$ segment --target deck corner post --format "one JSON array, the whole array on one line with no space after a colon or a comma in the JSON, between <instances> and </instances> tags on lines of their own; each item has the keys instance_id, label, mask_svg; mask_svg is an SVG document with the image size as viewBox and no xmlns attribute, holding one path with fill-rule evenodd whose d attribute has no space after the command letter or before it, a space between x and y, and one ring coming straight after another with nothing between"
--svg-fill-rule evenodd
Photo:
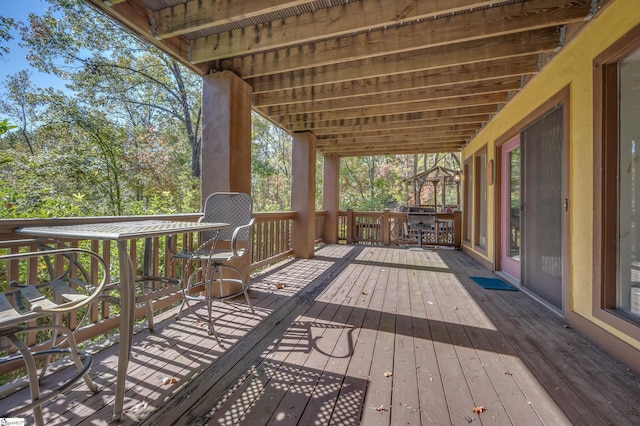
<instances>
[{"instance_id":1,"label":"deck corner post","mask_svg":"<svg viewBox=\"0 0 640 426\"><path fill-rule=\"evenodd\" d=\"M346 220L346 240L347 244L353 244L355 240L354 241L354 236L356 232L355 227L355 217L353 209L347 209L346 212L347 213Z\"/></svg>"},{"instance_id":2,"label":"deck corner post","mask_svg":"<svg viewBox=\"0 0 640 426\"><path fill-rule=\"evenodd\" d=\"M390 223L390 209L387 208L383 211L381 227L382 237L382 242L384 246L390 246L391 238L390 232L391 228Z\"/></svg>"}]
</instances>

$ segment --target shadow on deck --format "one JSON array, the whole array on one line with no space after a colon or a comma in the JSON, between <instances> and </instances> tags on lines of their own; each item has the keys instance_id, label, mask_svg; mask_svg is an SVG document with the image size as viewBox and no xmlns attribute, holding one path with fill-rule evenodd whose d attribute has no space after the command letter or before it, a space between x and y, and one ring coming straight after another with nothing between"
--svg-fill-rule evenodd
<instances>
[{"instance_id":1,"label":"shadow on deck","mask_svg":"<svg viewBox=\"0 0 640 426\"><path fill-rule=\"evenodd\" d=\"M474 275L492 275L461 252L446 250L415 251L396 248L333 245L320 248L315 259L286 261L253 278L251 296L256 312L255 316L241 303L229 303L219 307L216 326L225 347L220 347L193 315L174 321L175 309L158 318L155 332L142 331L136 335L128 375L125 424L301 424L439 424L556 424L640 424L640 378L568 327L562 319L520 291L508 292L482 289L468 278ZM46 424L108 424L112 411L117 345L99 350L91 374L104 389L93 396L83 384L45 406ZM9 398L25 400L26 392ZM485 407L481 414L473 411L479 406Z\"/></svg>"}]
</instances>

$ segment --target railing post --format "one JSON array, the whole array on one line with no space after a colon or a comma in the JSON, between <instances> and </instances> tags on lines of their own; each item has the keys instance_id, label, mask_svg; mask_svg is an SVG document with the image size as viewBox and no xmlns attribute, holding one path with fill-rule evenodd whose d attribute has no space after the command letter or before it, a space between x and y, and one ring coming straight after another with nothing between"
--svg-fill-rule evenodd
<instances>
[{"instance_id":1,"label":"railing post","mask_svg":"<svg viewBox=\"0 0 640 426\"><path fill-rule=\"evenodd\" d=\"M390 223L390 209L384 209L382 217L381 232L382 230L382 242L384 246L390 246L390 242L391 238L390 233L391 228Z\"/></svg>"},{"instance_id":2,"label":"railing post","mask_svg":"<svg viewBox=\"0 0 640 426\"><path fill-rule=\"evenodd\" d=\"M462 213L459 211L454 212L454 213L453 227L454 237L454 248L462 248Z\"/></svg>"},{"instance_id":3,"label":"railing post","mask_svg":"<svg viewBox=\"0 0 640 426\"><path fill-rule=\"evenodd\" d=\"M346 240L347 244L353 244L354 242L355 224L355 217L353 213L353 209L347 209L346 226Z\"/></svg>"}]
</instances>

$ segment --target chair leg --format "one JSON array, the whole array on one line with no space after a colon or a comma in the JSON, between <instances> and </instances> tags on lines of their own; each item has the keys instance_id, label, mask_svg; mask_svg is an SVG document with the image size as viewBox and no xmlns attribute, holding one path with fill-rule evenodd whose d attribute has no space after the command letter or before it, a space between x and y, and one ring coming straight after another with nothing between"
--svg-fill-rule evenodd
<instances>
[{"instance_id":1,"label":"chair leg","mask_svg":"<svg viewBox=\"0 0 640 426\"><path fill-rule=\"evenodd\" d=\"M245 287L244 293L247 303L252 313L255 314L255 312L249 297L248 291ZM246 288L246 283L245 286Z\"/></svg>"},{"instance_id":2,"label":"chair leg","mask_svg":"<svg viewBox=\"0 0 640 426\"><path fill-rule=\"evenodd\" d=\"M214 299L209 298L207 301L208 315L208 333L209 335L213 335L216 340L217 343L222 346L222 344L215 329L213 318L212 313L213 315L213 308L212 306L214 302Z\"/></svg>"},{"instance_id":3,"label":"chair leg","mask_svg":"<svg viewBox=\"0 0 640 426\"><path fill-rule=\"evenodd\" d=\"M215 265L209 277L207 284L205 284L207 297L208 321L208 334L214 335L217 343L222 346L214 326L213 319L213 304L215 300L214 296L213 291L212 281L218 267Z\"/></svg>"},{"instance_id":4,"label":"chair leg","mask_svg":"<svg viewBox=\"0 0 640 426\"><path fill-rule=\"evenodd\" d=\"M179 320L185 306L186 302L186 296L183 291L183 298L179 311L176 315L176 320Z\"/></svg>"},{"instance_id":5,"label":"chair leg","mask_svg":"<svg viewBox=\"0 0 640 426\"><path fill-rule=\"evenodd\" d=\"M25 363L25 365L29 382L30 394L33 403L37 403L40 398L39 382L35 360L28 347L19 339L13 335L7 336L13 345L18 349L22 356ZM36 426L44 426L43 414L41 406L38 404L33 407L33 414Z\"/></svg>"},{"instance_id":6,"label":"chair leg","mask_svg":"<svg viewBox=\"0 0 640 426\"><path fill-rule=\"evenodd\" d=\"M78 349L76 341L74 336L70 329L64 326L58 325L51 325L48 327L56 328L60 329L64 334L67 334L69 347L71 355L76 366L79 372L83 370L84 366L82 361L80 358ZM85 382L90 390L95 393L99 391L99 387L93 381L90 377L88 372L82 376Z\"/></svg>"},{"instance_id":7,"label":"chair leg","mask_svg":"<svg viewBox=\"0 0 640 426\"><path fill-rule=\"evenodd\" d=\"M68 353L70 354L78 371L81 372L85 367L80 357L77 345L73 332L68 327L58 324L47 325L30 327L30 330L52 330L55 336L56 334L61 333L67 336L67 340L69 347ZM91 391L95 393L99 391L99 388L90 377L88 372L83 375L83 378ZM40 383L45 376L45 369L48 368L48 362L45 362L45 364L40 374L39 381ZM45 361L50 360L51 355L45 356ZM63 340L55 345L53 346L58 346L65 342Z\"/></svg>"},{"instance_id":8,"label":"chair leg","mask_svg":"<svg viewBox=\"0 0 640 426\"><path fill-rule=\"evenodd\" d=\"M40 373L39 382L43 382L42 381L46 375L46 372L51 362L53 355L45 357L44 363ZM54 331L56 330L52 330L51 343L51 347L56 347L57 343L56 342L59 334ZM54 314L54 320L53 324L62 324L62 314Z\"/></svg>"}]
</instances>

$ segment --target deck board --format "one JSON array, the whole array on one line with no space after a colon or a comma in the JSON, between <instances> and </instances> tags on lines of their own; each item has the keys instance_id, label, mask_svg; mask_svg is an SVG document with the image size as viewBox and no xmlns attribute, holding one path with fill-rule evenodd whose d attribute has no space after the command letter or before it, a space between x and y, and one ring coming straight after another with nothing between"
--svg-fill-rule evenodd
<instances>
[{"instance_id":1,"label":"deck board","mask_svg":"<svg viewBox=\"0 0 640 426\"><path fill-rule=\"evenodd\" d=\"M411 311L413 332L416 346L415 356L421 424L445 425L450 423L449 413L445 398L444 387L436 354L436 349L428 318L428 309L433 303L429 290L422 285L425 275L419 271L409 269L409 281L411 296ZM409 265L418 266L420 262L413 256L408 257Z\"/></svg>"},{"instance_id":2,"label":"deck board","mask_svg":"<svg viewBox=\"0 0 640 426\"><path fill-rule=\"evenodd\" d=\"M565 320L521 291L511 292L484 290L468 278L473 275L493 276L462 252L441 249L409 250L402 248L334 245L321 247L314 259L287 260L253 278L251 296L256 313L252 315L242 299L218 307L216 325L224 346L219 345L190 311L176 322L174 309L158 316L154 333L144 329L136 334L128 376L123 425L185 424L290 425L325 424L347 425L466 424L499 425L640 424L640 378L566 325ZM46 424L109 425L113 403L117 345L104 344L97 354L91 374L103 389L94 396L83 383L43 407ZM3 404L26 398L23 390L3 400ZM487 411L474 414L472 408L482 405ZM176 378L176 384L162 384L164 378Z\"/></svg>"},{"instance_id":3,"label":"deck board","mask_svg":"<svg viewBox=\"0 0 640 426\"><path fill-rule=\"evenodd\" d=\"M368 379L368 388L365 397L362 418L363 424L372 425L390 425L390 412L392 400L392 377L385 377L384 373L392 371L393 365L395 322L395 299L394 290L397 286L397 280L389 265L391 261L390 251L385 250L385 258L379 260L380 266L378 280L376 284L376 291L382 292L384 296L380 308L380 316L376 325L377 330Z\"/></svg>"}]
</instances>

